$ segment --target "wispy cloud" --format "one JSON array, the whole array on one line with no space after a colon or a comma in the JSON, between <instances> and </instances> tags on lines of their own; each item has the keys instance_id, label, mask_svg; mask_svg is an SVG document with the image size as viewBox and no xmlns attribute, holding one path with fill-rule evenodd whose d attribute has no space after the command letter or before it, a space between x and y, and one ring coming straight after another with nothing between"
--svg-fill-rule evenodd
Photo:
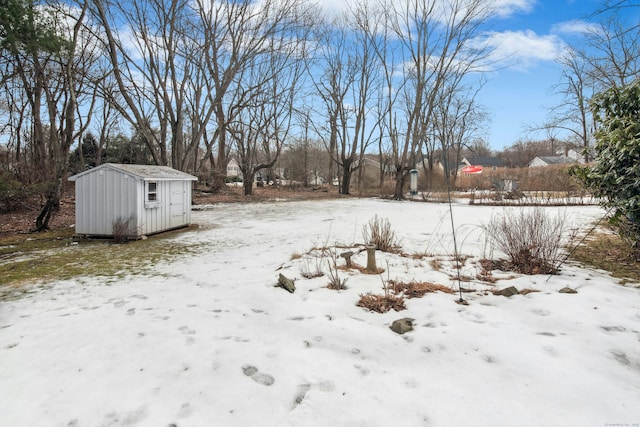
<instances>
[{"instance_id":1,"label":"wispy cloud","mask_svg":"<svg viewBox=\"0 0 640 427\"><path fill-rule=\"evenodd\" d=\"M518 31L492 32L487 33L480 39L476 40L476 43L485 45L493 51L491 59L494 63L493 67L506 67L514 69L525 70L541 62L549 62L554 61L563 54L567 47L560 37L552 34L548 35L539 35L530 30Z\"/></svg>"},{"instance_id":2,"label":"wispy cloud","mask_svg":"<svg viewBox=\"0 0 640 427\"><path fill-rule=\"evenodd\" d=\"M509 16L518 13L528 13L533 10L538 0L486 0L487 6L495 10L496 16L503 17ZM321 7L324 12L330 16L337 15L344 11L348 10L350 4L354 4L353 0L317 0L316 3ZM374 5L378 5L380 0L358 0L361 1L368 2ZM445 9L446 0L435 0L436 2L440 2Z\"/></svg>"},{"instance_id":3,"label":"wispy cloud","mask_svg":"<svg viewBox=\"0 0 640 427\"><path fill-rule=\"evenodd\" d=\"M538 0L494 0L494 5L496 12L498 16L503 17L509 16L516 13L527 13L532 12Z\"/></svg>"},{"instance_id":4,"label":"wispy cloud","mask_svg":"<svg viewBox=\"0 0 640 427\"><path fill-rule=\"evenodd\" d=\"M553 33L564 34L583 34L590 33L598 31L599 25L580 20L572 20L555 24L551 30Z\"/></svg>"}]
</instances>

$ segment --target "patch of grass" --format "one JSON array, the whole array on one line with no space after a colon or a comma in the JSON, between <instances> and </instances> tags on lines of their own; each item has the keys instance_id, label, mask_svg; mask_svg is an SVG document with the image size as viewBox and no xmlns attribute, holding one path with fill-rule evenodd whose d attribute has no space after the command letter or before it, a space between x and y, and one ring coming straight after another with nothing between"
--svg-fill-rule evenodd
<instances>
[{"instance_id":1,"label":"patch of grass","mask_svg":"<svg viewBox=\"0 0 640 427\"><path fill-rule=\"evenodd\" d=\"M0 236L0 262L12 256L13 254L38 250L54 249L66 246L71 240L74 233L74 229L70 227L57 229L36 233L13 234Z\"/></svg>"},{"instance_id":2,"label":"patch of grass","mask_svg":"<svg viewBox=\"0 0 640 427\"><path fill-rule=\"evenodd\" d=\"M633 248L616 234L610 234L603 231L594 233L575 250L571 257L571 259L590 266L610 272L612 276L621 279L622 283L636 282L640 282L640 250Z\"/></svg>"},{"instance_id":3,"label":"patch of grass","mask_svg":"<svg viewBox=\"0 0 640 427\"><path fill-rule=\"evenodd\" d=\"M77 242L73 241L73 228L24 235L3 237L0 241L0 300L6 294L15 291L21 286L28 283L45 283L56 280L64 280L82 276L122 277L133 274L151 274L155 264L172 259L178 256L198 252L198 245L170 242L168 238L189 228L156 235L144 240L133 241L124 245L114 245L110 241L91 239L84 239Z\"/></svg>"}]
</instances>

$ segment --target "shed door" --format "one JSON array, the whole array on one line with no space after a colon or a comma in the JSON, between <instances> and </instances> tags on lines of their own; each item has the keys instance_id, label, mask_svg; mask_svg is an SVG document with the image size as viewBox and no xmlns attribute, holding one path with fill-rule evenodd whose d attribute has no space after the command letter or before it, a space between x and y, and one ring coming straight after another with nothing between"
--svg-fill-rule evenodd
<instances>
[{"instance_id":1,"label":"shed door","mask_svg":"<svg viewBox=\"0 0 640 427\"><path fill-rule=\"evenodd\" d=\"M170 181L170 227L178 227L187 223L187 216L185 206L186 191L184 182L178 181Z\"/></svg>"}]
</instances>

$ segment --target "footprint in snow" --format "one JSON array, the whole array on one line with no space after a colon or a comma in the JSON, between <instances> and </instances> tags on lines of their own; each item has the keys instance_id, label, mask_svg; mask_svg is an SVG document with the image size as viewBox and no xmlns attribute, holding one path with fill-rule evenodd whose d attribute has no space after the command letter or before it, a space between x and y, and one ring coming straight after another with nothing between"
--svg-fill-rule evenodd
<instances>
[{"instance_id":1,"label":"footprint in snow","mask_svg":"<svg viewBox=\"0 0 640 427\"><path fill-rule=\"evenodd\" d=\"M182 404L178 412L177 417L180 418L186 418L190 416L193 412L193 408L191 404L189 402L185 402L187 403Z\"/></svg>"},{"instance_id":2,"label":"footprint in snow","mask_svg":"<svg viewBox=\"0 0 640 427\"><path fill-rule=\"evenodd\" d=\"M607 332L625 332L626 330L627 329L622 326L601 326L602 329Z\"/></svg>"},{"instance_id":3,"label":"footprint in snow","mask_svg":"<svg viewBox=\"0 0 640 427\"><path fill-rule=\"evenodd\" d=\"M196 331L191 329L188 326L184 325L186 326L182 326L179 328L178 329L182 334L187 335L192 335L196 333Z\"/></svg>"},{"instance_id":4,"label":"footprint in snow","mask_svg":"<svg viewBox=\"0 0 640 427\"><path fill-rule=\"evenodd\" d=\"M319 390L323 392L331 392L335 390L335 384L331 381L325 381L314 384L301 384L297 386L296 393L291 408L292 410L302 403L306 395L310 390L315 389Z\"/></svg>"},{"instance_id":5,"label":"footprint in snow","mask_svg":"<svg viewBox=\"0 0 640 427\"><path fill-rule=\"evenodd\" d=\"M611 353L617 362L618 362L624 366L629 366L632 364L631 363L626 354L623 352L615 350L612 350Z\"/></svg>"},{"instance_id":6,"label":"footprint in snow","mask_svg":"<svg viewBox=\"0 0 640 427\"><path fill-rule=\"evenodd\" d=\"M267 386L270 386L274 384L275 380L273 376L258 371L257 367L250 365L244 365L242 368L244 374L250 377L254 381L259 384Z\"/></svg>"}]
</instances>

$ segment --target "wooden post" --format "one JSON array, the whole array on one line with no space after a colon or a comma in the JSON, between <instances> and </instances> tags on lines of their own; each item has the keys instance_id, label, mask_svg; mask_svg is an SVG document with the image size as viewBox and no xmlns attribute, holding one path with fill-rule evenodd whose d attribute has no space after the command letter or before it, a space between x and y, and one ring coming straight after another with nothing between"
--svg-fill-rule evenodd
<instances>
[{"instance_id":1,"label":"wooden post","mask_svg":"<svg viewBox=\"0 0 640 427\"><path fill-rule=\"evenodd\" d=\"M378 269L377 269L375 257L376 246L372 244L368 244L366 247L367 253L367 265L366 270L372 272L376 272L376 274Z\"/></svg>"}]
</instances>

